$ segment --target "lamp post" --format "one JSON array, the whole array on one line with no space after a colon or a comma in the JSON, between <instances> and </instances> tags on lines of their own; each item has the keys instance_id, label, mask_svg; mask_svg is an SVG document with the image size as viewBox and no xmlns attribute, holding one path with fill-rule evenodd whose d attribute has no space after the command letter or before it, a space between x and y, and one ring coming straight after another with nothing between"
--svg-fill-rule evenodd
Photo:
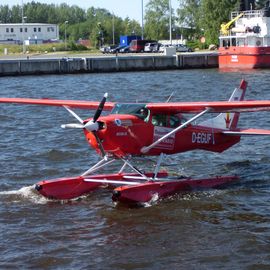
<instances>
[{"instance_id":1,"label":"lamp post","mask_svg":"<svg viewBox=\"0 0 270 270\"><path fill-rule=\"evenodd\" d=\"M113 14L112 21L112 25L113 39L113 45L115 45L115 25L114 21L115 19L114 12Z\"/></svg>"},{"instance_id":2,"label":"lamp post","mask_svg":"<svg viewBox=\"0 0 270 270\"><path fill-rule=\"evenodd\" d=\"M24 30L25 32L24 25L25 21L27 17L24 16L24 5L23 0L22 1L22 8L21 12L22 26L22 50L23 54L25 53L25 49L24 36Z\"/></svg>"},{"instance_id":3,"label":"lamp post","mask_svg":"<svg viewBox=\"0 0 270 270\"><path fill-rule=\"evenodd\" d=\"M67 34L66 30L68 22L69 21L65 21L65 50L67 50Z\"/></svg>"},{"instance_id":4,"label":"lamp post","mask_svg":"<svg viewBox=\"0 0 270 270\"><path fill-rule=\"evenodd\" d=\"M25 39L24 35L25 27L24 28L25 24L25 20L28 18L25 16L23 16L22 19L22 41L23 53L24 55L26 51L25 44Z\"/></svg>"},{"instance_id":5,"label":"lamp post","mask_svg":"<svg viewBox=\"0 0 270 270\"><path fill-rule=\"evenodd\" d=\"M172 11L171 0L169 0L169 14L170 12L169 21L169 27L170 29L169 28L170 36L170 45L172 45Z\"/></svg>"},{"instance_id":6,"label":"lamp post","mask_svg":"<svg viewBox=\"0 0 270 270\"><path fill-rule=\"evenodd\" d=\"M143 0L141 2L141 6L142 20L142 41L144 38L144 7Z\"/></svg>"}]
</instances>

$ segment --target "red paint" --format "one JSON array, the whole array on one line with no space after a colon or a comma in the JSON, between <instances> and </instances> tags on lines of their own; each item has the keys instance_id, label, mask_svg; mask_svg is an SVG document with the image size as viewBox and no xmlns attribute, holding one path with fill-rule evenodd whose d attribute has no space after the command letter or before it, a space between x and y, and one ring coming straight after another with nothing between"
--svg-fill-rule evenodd
<instances>
[{"instance_id":1,"label":"red paint","mask_svg":"<svg viewBox=\"0 0 270 270\"><path fill-rule=\"evenodd\" d=\"M177 181L152 182L148 182L140 185L134 186L122 186L115 189L113 195L112 200L116 201L129 204L138 203L149 202L156 194L159 198L163 198L174 195L181 192L194 190L197 189L204 189L215 188L220 187L226 184L237 181L239 178L235 176L225 176L223 177L219 177L203 179L181 179Z\"/></svg>"},{"instance_id":2,"label":"red paint","mask_svg":"<svg viewBox=\"0 0 270 270\"><path fill-rule=\"evenodd\" d=\"M117 173L119 174L107 174L97 175L81 176L66 178L61 178L41 181L36 184L36 189L40 194L49 199L63 200L67 200L79 197L88 194L93 191L103 186L103 183L99 183L84 181L88 178L99 180L105 179L110 180L126 181L123 176L140 176L134 173L129 173L123 174ZM163 171L158 174L158 177L166 177L168 176L167 172ZM146 176L150 177L154 174L151 173L147 173Z\"/></svg>"},{"instance_id":3,"label":"red paint","mask_svg":"<svg viewBox=\"0 0 270 270\"><path fill-rule=\"evenodd\" d=\"M226 48L227 47L219 47L219 68L237 68L241 69L260 68L270 68L270 47L239 47L234 46Z\"/></svg>"}]
</instances>

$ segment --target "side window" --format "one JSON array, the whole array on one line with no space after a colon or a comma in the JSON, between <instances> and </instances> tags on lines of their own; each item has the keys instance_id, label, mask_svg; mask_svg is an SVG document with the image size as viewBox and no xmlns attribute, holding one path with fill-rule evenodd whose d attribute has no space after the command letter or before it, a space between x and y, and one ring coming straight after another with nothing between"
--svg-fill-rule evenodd
<instances>
[{"instance_id":1,"label":"side window","mask_svg":"<svg viewBox=\"0 0 270 270\"><path fill-rule=\"evenodd\" d=\"M181 125L181 120L182 118L178 115L169 115L157 114L152 116L152 124L155 126L161 126L166 127L175 128Z\"/></svg>"},{"instance_id":2,"label":"side window","mask_svg":"<svg viewBox=\"0 0 270 270\"><path fill-rule=\"evenodd\" d=\"M169 119L170 127L175 128L179 126L181 124L180 121L179 117L178 117L175 115L170 115Z\"/></svg>"},{"instance_id":3,"label":"side window","mask_svg":"<svg viewBox=\"0 0 270 270\"><path fill-rule=\"evenodd\" d=\"M166 127L167 125L167 117L166 115L156 114L158 115L153 115L152 118L152 124L155 126L162 126Z\"/></svg>"}]
</instances>

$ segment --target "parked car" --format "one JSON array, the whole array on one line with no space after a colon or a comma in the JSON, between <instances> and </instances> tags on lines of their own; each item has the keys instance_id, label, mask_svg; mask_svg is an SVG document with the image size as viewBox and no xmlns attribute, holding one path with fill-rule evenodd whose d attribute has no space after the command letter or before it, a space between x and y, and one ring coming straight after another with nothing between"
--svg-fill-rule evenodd
<instances>
[{"instance_id":1,"label":"parked car","mask_svg":"<svg viewBox=\"0 0 270 270\"><path fill-rule=\"evenodd\" d=\"M130 51L130 46L127 46L121 49L120 50L119 52L122 53L129 53Z\"/></svg>"},{"instance_id":2,"label":"parked car","mask_svg":"<svg viewBox=\"0 0 270 270\"><path fill-rule=\"evenodd\" d=\"M174 45L170 45L168 44L164 45L162 44L159 48L159 52L164 52L166 47L171 47L171 46L176 48L176 52L193 52L192 48L190 48L185 45L180 44Z\"/></svg>"},{"instance_id":3,"label":"parked car","mask_svg":"<svg viewBox=\"0 0 270 270\"><path fill-rule=\"evenodd\" d=\"M109 52L115 54L115 53L119 53L121 49L122 49L127 46L123 45L119 45L116 47L111 49Z\"/></svg>"},{"instance_id":4,"label":"parked car","mask_svg":"<svg viewBox=\"0 0 270 270\"><path fill-rule=\"evenodd\" d=\"M156 43L146 43L144 47L144 51L147 52L152 52L153 51L153 47L154 47Z\"/></svg>"},{"instance_id":5,"label":"parked car","mask_svg":"<svg viewBox=\"0 0 270 270\"><path fill-rule=\"evenodd\" d=\"M178 52L192 52L193 51L192 48L185 46L187 45L180 44L176 44L178 45L175 45L177 53Z\"/></svg>"},{"instance_id":6,"label":"parked car","mask_svg":"<svg viewBox=\"0 0 270 270\"><path fill-rule=\"evenodd\" d=\"M153 48L153 52L159 52L159 50L162 45L161 43L155 43L154 47Z\"/></svg>"},{"instance_id":7,"label":"parked car","mask_svg":"<svg viewBox=\"0 0 270 270\"><path fill-rule=\"evenodd\" d=\"M164 52L166 47L169 47L169 45L165 44L167 45L161 44L159 48L159 52Z\"/></svg>"},{"instance_id":8,"label":"parked car","mask_svg":"<svg viewBox=\"0 0 270 270\"><path fill-rule=\"evenodd\" d=\"M160 48L161 44L156 42L151 42L153 43L146 43L144 49L145 52L158 52L159 50L159 46Z\"/></svg>"},{"instance_id":9,"label":"parked car","mask_svg":"<svg viewBox=\"0 0 270 270\"><path fill-rule=\"evenodd\" d=\"M118 46L119 45L111 45L107 46L102 46L100 49L100 50L103 54L108 53L110 53L110 51Z\"/></svg>"}]
</instances>

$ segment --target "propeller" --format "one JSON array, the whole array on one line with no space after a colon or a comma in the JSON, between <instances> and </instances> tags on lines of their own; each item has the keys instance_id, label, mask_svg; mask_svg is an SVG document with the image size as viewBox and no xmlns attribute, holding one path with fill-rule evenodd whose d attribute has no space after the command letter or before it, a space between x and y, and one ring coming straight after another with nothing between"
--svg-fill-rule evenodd
<instances>
[{"instance_id":1,"label":"propeller","mask_svg":"<svg viewBox=\"0 0 270 270\"><path fill-rule=\"evenodd\" d=\"M106 100L108 96L108 93L105 93L98 107L97 111L96 111L94 116L93 118L93 122L96 122L100 116L103 110Z\"/></svg>"},{"instance_id":2,"label":"propeller","mask_svg":"<svg viewBox=\"0 0 270 270\"><path fill-rule=\"evenodd\" d=\"M105 93L94 115L93 119L85 123L84 122L78 115L67 106L64 106L64 107L73 117L77 119L79 123L65 124L60 126L63 128L75 128L82 129L84 128L91 132L96 131L98 131L100 128L99 123L98 125L97 121L101 114L103 110L108 95L109 94Z\"/></svg>"},{"instance_id":3,"label":"propeller","mask_svg":"<svg viewBox=\"0 0 270 270\"><path fill-rule=\"evenodd\" d=\"M61 125L62 128L69 128L86 129L91 132L93 133L98 144L100 150L103 157L107 155L106 154L101 141L97 134L97 132L100 128L100 124L97 121L99 118L103 110L108 95L109 94L105 93L94 115L93 119L85 123L78 115L67 106L64 106L64 107L73 117L77 119L79 123L74 123Z\"/></svg>"}]
</instances>

